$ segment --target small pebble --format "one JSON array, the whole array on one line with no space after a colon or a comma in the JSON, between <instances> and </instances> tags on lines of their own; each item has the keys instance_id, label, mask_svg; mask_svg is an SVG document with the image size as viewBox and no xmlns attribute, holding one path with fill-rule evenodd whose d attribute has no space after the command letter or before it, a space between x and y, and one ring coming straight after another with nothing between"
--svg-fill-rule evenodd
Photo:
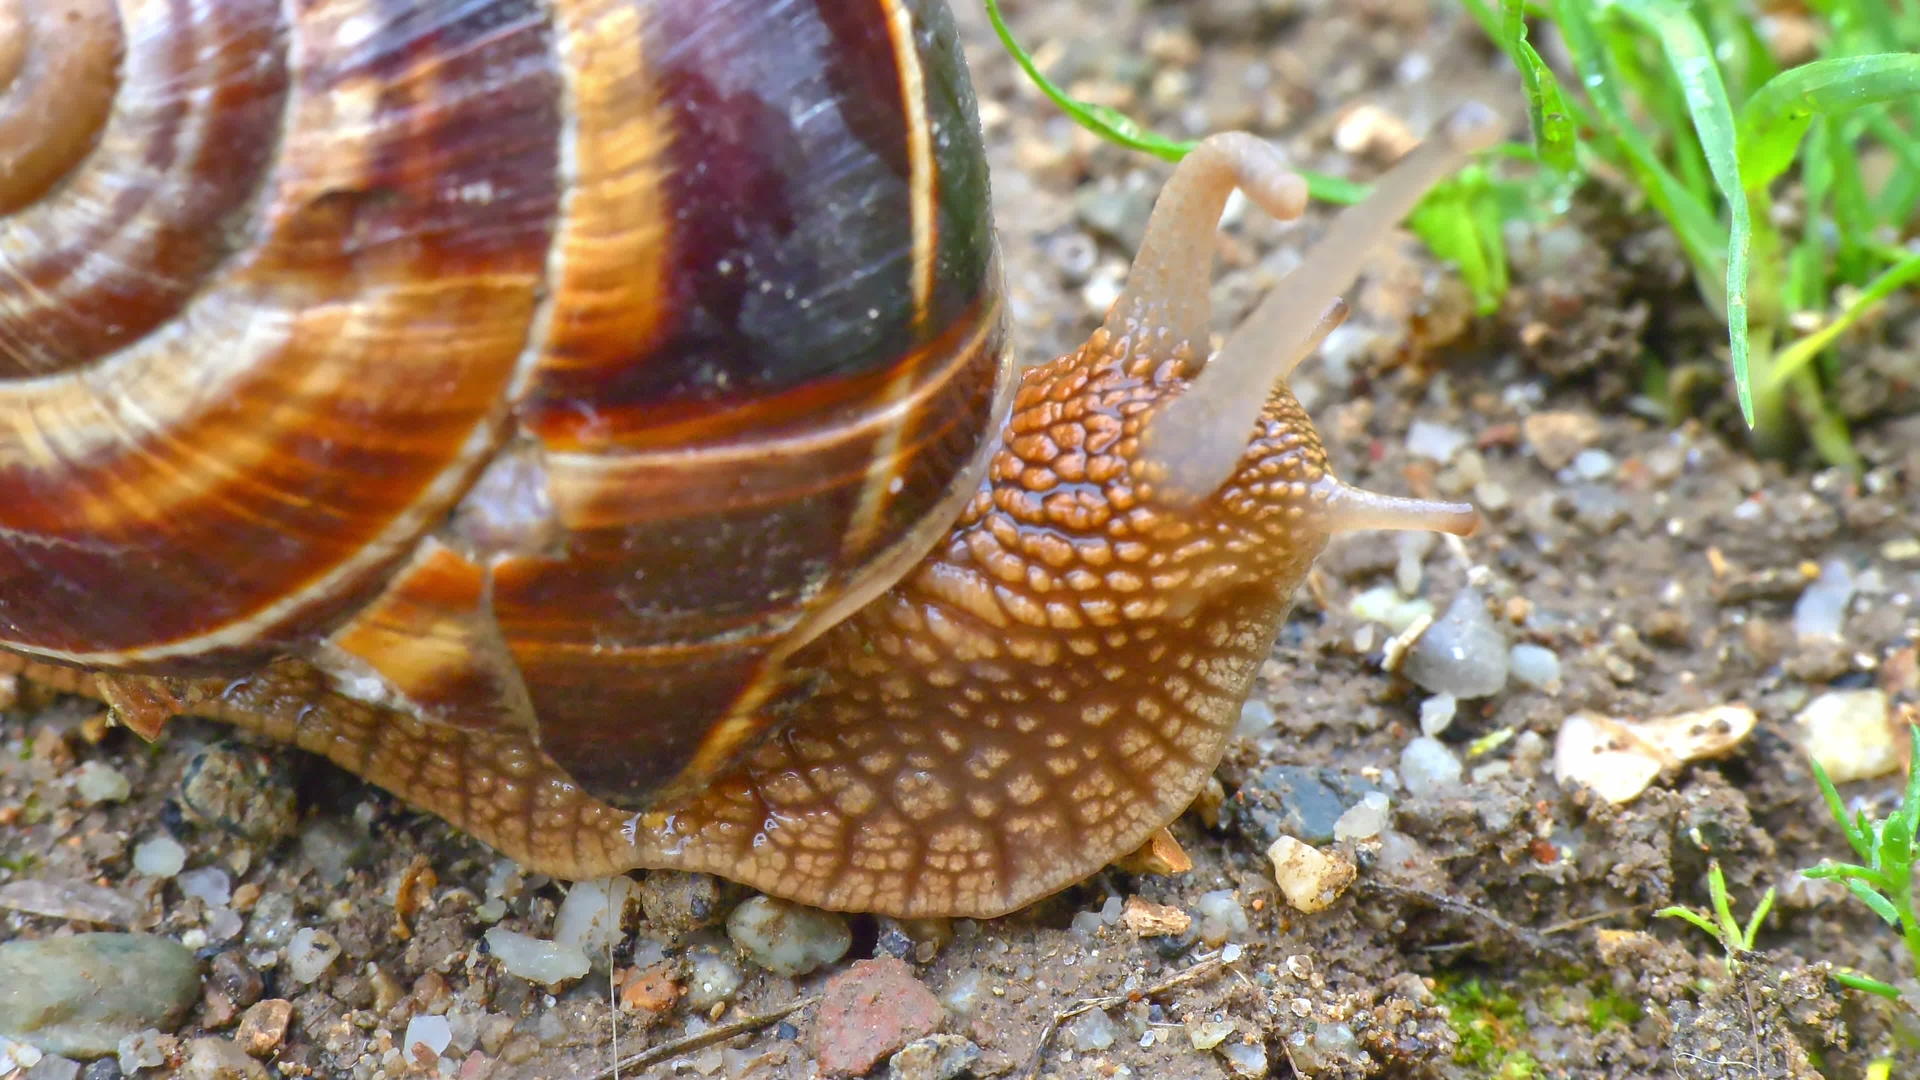
<instances>
[{"instance_id":1,"label":"small pebble","mask_svg":"<svg viewBox=\"0 0 1920 1080\"><path fill-rule=\"evenodd\" d=\"M1370 792L1362 796L1361 800L1341 815L1334 827L1334 838L1338 841L1349 841L1370 839L1380 834L1391 822L1390 801L1387 795L1381 792Z\"/></svg>"},{"instance_id":2,"label":"small pebble","mask_svg":"<svg viewBox=\"0 0 1920 1080\"><path fill-rule=\"evenodd\" d=\"M1796 602L1793 615L1793 624L1796 635L1803 639L1837 639L1842 636L1846 617L1856 588L1856 582L1847 564L1841 559L1832 559L1823 564L1818 577L1804 589Z\"/></svg>"},{"instance_id":3,"label":"small pebble","mask_svg":"<svg viewBox=\"0 0 1920 1080\"><path fill-rule=\"evenodd\" d=\"M1409 652L1402 669L1405 675L1431 693L1448 694L1460 699L1482 698L1503 689L1507 676L1508 644L1494 623L1478 590L1465 588L1455 595L1446 612L1429 626Z\"/></svg>"},{"instance_id":4,"label":"small pebble","mask_svg":"<svg viewBox=\"0 0 1920 1080\"><path fill-rule=\"evenodd\" d=\"M22 1080L78 1080L82 1067L78 1061L58 1055L45 1055L26 1071Z\"/></svg>"},{"instance_id":5,"label":"small pebble","mask_svg":"<svg viewBox=\"0 0 1920 1080\"><path fill-rule=\"evenodd\" d=\"M578 947L540 939L495 925L487 931L484 938L490 952L498 958L507 972L532 982L550 985L586 976L592 968L585 953Z\"/></svg>"},{"instance_id":6,"label":"small pebble","mask_svg":"<svg viewBox=\"0 0 1920 1080\"><path fill-rule=\"evenodd\" d=\"M133 1077L140 1069L160 1067L167 1061L170 1049L178 1046L178 1040L150 1027L120 1039L116 1047L117 1061L123 1074Z\"/></svg>"},{"instance_id":7,"label":"small pebble","mask_svg":"<svg viewBox=\"0 0 1920 1080\"><path fill-rule=\"evenodd\" d=\"M179 874L177 882L184 896L200 899L210 907L222 907L230 902L232 895L230 875L223 869L211 866L198 868Z\"/></svg>"},{"instance_id":8,"label":"small pebble","mask_svg":"<svg viewBox=\"0 0 1920 1080\"><path fill-rule=\"evenodd\" d=\"M1127 899L1121 918L1122 924L1131 932L1140 937L1166 936L1183 934L1192 925L1192 918L1180 908L1154 903L1135 896Z\"/></svg>"},{"instance_id":9,"label":"small pebble","mask_svg":"<svg viewBox=\"0 0 1920 1080\"><path fill-rule=\"evenodd\" d=\"M1203 893L1194 904L1197 917L1196 932L1201 941L1210 947L1216 947L1233 938L1246 937L1250 932L1250 922L1242 904L1230 888Z\"/></svg>"},{"instance_id":10,"label":"small pebble","mask_svg":"<svg viewBox=\"0 0 1920 1080\"><path fill-rule=\"evenodd\" d=\"M452 1042L452 1030L445 1016L417 1015L409 1021L401 1044L409 1060L418 1060L419 1056L415 1049L417 1045L424 1045L433 1058L441 1056Z\"/></svg>"},{"instance_id":11,"label":"small pebble","mask_svg":"<svg viewBox=\"0 0 1920 1080\"><path fill-rule=\"evenodd\" d=\"M552 938L557 944L576 947L582 951L596 970L608 971L610 953L623 937L622 921L629 904L637 903L638 885L631 877L620 876L578 882L569 891L556 914Z\"/></svg>"},{"instance_id":12,"label":"small pebble","mask_svg":"<svg viewBox=\"0 0 1920 1080\"><path fill-rule=\"evenodd\" d=\"M242 1049L229 1040L217 1037L203 1037L189 1040L186 1046L186 1056L173 1080L269 1080L264 1066L246 1055Z\"/></svg>"},{"instance_id":13,"label":"small pebble","mask_svg":"<svg viewBox=\"0 0 1920 1080\"><path fill-rule=\"evenodd\" d=\"M820 1073L829 1076L863 1076L881 1060L939 1029L945 1013L937 997L915 978L909 965L893 957L859 961L827 981L815 1014L816 1058Z\"/></svg>"},{"instance_id":14,"label":"small pebble","mask_svg":"<svg viewBox=\"0 0 1920 1080\"><path fill-rule=\"evenodd\" d=\"M1420 725L1423 734L1430 736L1439 736L1451 726L1457 711L1457 699L1451 694L1441 693L1427 699L1420 704Z\"/></svg>"},{"instance_id":15,"label":"small pebble","mask_svg":"<svg viewBox=\"0 0 1920 1080\"><path fill-rule=\"evenodd\" d=\"M1268 1077L1268 1059L1263 1045L1259 1042L1245 1042L1233 1040L1216 1047L1216 1051L1226 1063L1230 1071L1237 1076L1251 1078Z\"/></svg>"},{"instance_id":16,"label":"small pebble","mask_svg":"<svg viewBox=\"0 0 1920 1080\"><path fill-rule=\"evenodd\" d=\"M1580 452L1599 438L1602 429L1594 416L1582 413L1543 411L1531 414L1522 421L1523 436L1540 461L1548 468L1556 471L1569 465Z\"/></svg>"},{"instance_id":17,"label":"small pebble","mask_svg":"<svg viewBox=\"0 0 1920 1080\"><path fill-rule=\"evenodd\" d=\"M764 896L754 896L738 906L726 921L728 935L750 960L773 973L791 977L801 975L838 960L851 946L851 934L844 916Z\"/></svg>"},{"instance_id":18,"label":"small pebble","mask_svg":"<svg viewBox=\"0 0 1920 1080\"><path fill-rule=\"evenodd\" d=\"M1445 744L1433 738L1423 736L1411 740L1401 754L1399 763L1402 779L1409 793L1417 797L1441 795L1452 792L1459 785L1463 772L1462 763Z\"/></svg>"},{"instance_id":19,"label":"small pebble","mask_svg":"<svg viewBox=\"0 0 1920 1080\"><path fill-rule=\"evenodd\" d=\"M1069 1045L1081 1052L1103 1051L1112 1048L1118 1036L1118 1029L1109 1016L1102 1009L1092 1009L1067 1022L1065 1032Z\"/></svg>"},{"instance_id":20,"label":"small pebble","mask_svg":"<svg viewBox=\"0 0 1920 1080\"><path fill-rule=\"evenodd\" d=\"M1572 461L1572 468L1580 478L1591 481L1597 481L1610 475L1617 465L1613 457L1605 451L1596 449L1587 449L1579 452Z\"/></svg>"},{"instance_id":21,"label":"small pebble","mask_svg":"<svg viewBox=\"0 0 1920 1080\"><path fill-rule=\"evenodd\" d=\"M1261 736L1272 730L1277 722L1276 714L1270 703L1256 697L1248 699L1241 707L1239 718L1235 731L1236 737L1249 738Z\"/></svg>"},{"instance_id":22,"label":"small pebble","mask_svg":"<svg viewBox=\"0 0 1920 1080\"><path fill-rule=\"evenodd\" d=\"M1471 442L1471 436L1464 431L1426 420L1415 419L1410 426L1406 438L1406 447L1410 453L1430 459L1441 464L1447 464L1460 449Z\"/></svg>"},{"instance_id":23,"label":"small pebble","mask_svg":"<svg viewBox=\"0 0 1920 1080\"><path fill-rule=\"evenodd\" d=\"M1821 764L1835 784L1885 775L1900 769L1904 757L1897 742L1895 726L1890 721L1888 696L1879 689L1825 692L1812 700L1795 717L1806 752Z\"/></svg>"},{"instance_id":24,"label":"small pebble","mask_svg":"<svg viewBox=\"0 0 1920 1080\"><path fill-rule=\"evenodd\" d=\"M249 1006L242 1015L235 1033L235 1042L251 1056L263 1057L271 1053L284 1041L292 1019L292 1004L289 1000L276 998L259 1001Z\"/></svg>"},{"instance_id":25,"label":"small pebble","mask_svg":"<svg viewBox=\"0 0 1920 1080\"><path fill-rule=\"evenodd\" d=\"M1235 1024L1228 1020L1205 1020L1207 1021L1190 1022L1187 1029L1190 1043L1196 1050L1212 1050L1227 1039L1235 1030Z\"/></svg>"},{"instance_id":26,"label":"small pebble","mask_svg":"<svg viewBox=\"0 0 1920 1080\"><path fill-rule=\"evenodd\" d=\"M935 1034L913 1041L889 1058L889 1080L952 1080L969 1071L978 1060L981 1052L978 1046L962 1036L950 1034Z\"/></svg>"},{"instance_id":27,"label":"small pebble","mask_svg":"<svg viewBox=\"0 0 1920 1080\"><path fill-rule=\"evenodd\" d=\"M301 823L292 768L287 755L232 740L219 740L205 747L190 760L180 785L180 802L194 817L224 831L262 843L275 843L296 833Z\"/></svg>"},{"instance_id":28,"label":"small pebble","mask_svg":"<svg viewBox=\"0 0 1920 1080\"><path fill-rule=\"evenodd\" d=\"M82 803L89 805L105 802L124 801L130 794L131 784L120 771L100 761L88 761L81 764L75 772L73 782L75 794Z\"/></svg>"},{"instance_id":29,"label":"small pebble","mask_svg":"<svg viewBox=\"0 0 1920 1080\"><path fill-rule=\"evenodd\" d=\"M1561 672L1559 657L1553 650L1533 644L1517 643L1509 651L1509 669L1512 676L1517 682L1535 689L1548 689L1558 682Z\"/></svg>"},{"instance_id":30,"label":"small pebble","mask_svg":"<svg viewBox=\"0 0 1920 1080\"><path fill-rule=\"evenodd\" d=\"M314 982L330 967L342 950L331 932L308 927L303 927L295 931L287 945L288 973L296 982L305 984Z\"/></svg>"},{"instance_id":31,"label":"small pebble","mask_svg":"<svg viewBox=\"0 0 1920 1080\"><path fill-rule=\"evenodd\" d=\"M1282 836L1269 847L1267 855L1273 865L1275 880L1291 906L1304 913L1315 913L1328 907L1344 893L1357 874L1357 867L1343 852L1323 851L1291 837Z\"/></svg>"},{"instance_id":32,"label":"small pebble","mask_svg":"<svg viewBox=\"0 0 1920 1080\"><path fill-rule=\"evenodd\" d=\"M52 918L122 927L131 925L140 915L142 906L115 889L82 881L28 878L0 885L0 908L24 911Z\"/></svg>"},{"instance_id":33,"label":"small pebble","mask_svg":"<svg viewBox=\"0 0 1920 1080\"><path fill-rule=\"evenodd\" d=\"M162 832L135 845L132 856L134 868L138 873L157 878L169 878L179 873L184 866L186 852L183 846Z\"/></svg>"},{"instance_id":34,"label":"small pebble","mask_svg":"<svg viewBox=\"0 0 1920 1080\"><path fill-rule=\"evenodd\" d=\"M716 1004L732 1000L739 990L745 976L732 956L713 948L697 947L687 952L687 1000L692 1008L702 1011L710 1010Z\"/></svg>"},{"instance_id":35,"label":"small pebble","mask_svg":"<svg viewBox=\"0 0 1920 1080\"><path fill-rule=\"evenodd\" d=\"M173 1026L200 995L199 964L192 952L170 939L146 934L88 933L0 944L0 1036L32 1044L43 1052L89 1058L113 1052L122 1040L149 1028Z\"/></svg>"}]
</instances>

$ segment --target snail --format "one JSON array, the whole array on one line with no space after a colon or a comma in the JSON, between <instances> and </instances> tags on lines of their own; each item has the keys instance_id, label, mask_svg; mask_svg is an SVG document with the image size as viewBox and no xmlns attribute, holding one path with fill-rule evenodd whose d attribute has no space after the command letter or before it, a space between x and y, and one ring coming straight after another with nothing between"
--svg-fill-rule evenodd
<instances>
[{"instance_id":1,"label":"snail","mask_svg":"<svg viewBox=\"0 0 1920 1080\"><path fill-rule=\"evenodd\" d=\"M0 669L98 697L149 738L174 714L210 715L323 755L539 871L576 880L645 867L707 871L810 905L905 915L998 915L1065 887L1137 847L1186 808L1216 764L1297 584L1332 534L1357 529L1473 530L1471 507L1365 493L1339 482L1285 377L1344 314L1337 296L1424 189L1495 133L1485 110L1465 109L1390 172L1210 357L1211 232L1235 187L1279 219L1302 213L1306 187L1269 144L1242 133L1212 136L1181 163L1157 202L1122 296L1083 348L1024 370L1010 359L978 122L951 18L940 0L772 4L707 0L493 0L489 2L0 0Z\"/></svg>"}]
</instances>

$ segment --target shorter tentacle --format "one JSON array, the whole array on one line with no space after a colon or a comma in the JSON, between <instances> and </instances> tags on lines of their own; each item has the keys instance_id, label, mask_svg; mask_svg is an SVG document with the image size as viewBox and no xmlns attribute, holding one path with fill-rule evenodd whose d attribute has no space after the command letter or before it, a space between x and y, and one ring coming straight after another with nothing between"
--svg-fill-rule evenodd
<instances>
[{"instance_id":1,"label":"shorter tentacle","mask_svg":"<svg viewBox=\"0 0 1920 1080\"><path fill-rule=\"evenodd\" d=\"M1210 332L1210 308L1207 291L1214 248L1211 238L1228 196L1237 187L1279 221L1298 218L1307 204L1307 185L1271 144L1244 132L1227 132L1208 137L1184 158L1157 199L1122 293L1109 310L1104 326L1116 338L1126 338L1134 327L1162 328L1172 336L1168 346L1190 345L1195 356L1205 356Z\"/></svg>"},{"instance_id":2,"label":"shorter tentacle","mask_svg":"<svg viewBox=\"0 0 1920 1080\"><path fill-rule=\"evenodd\" d=\"M1284 379L1324 330L1318 318L1358 275L1367 253L1407 215L1431 186L1459 166L1468 155L1491 144L1501 132L1494 114L1484 106L1470 105L1454 112L1436 136L1419 146L1379 180L1367 200L1343 211L1309 254L1240 325L1186 392L1160 410L1147 432L1146 458L1166 470L1160 496L1177 501L1206 497L1224 481L1241 457L1249 434L1266 401L1266 390Z\"/></svg>"}]
</instances>

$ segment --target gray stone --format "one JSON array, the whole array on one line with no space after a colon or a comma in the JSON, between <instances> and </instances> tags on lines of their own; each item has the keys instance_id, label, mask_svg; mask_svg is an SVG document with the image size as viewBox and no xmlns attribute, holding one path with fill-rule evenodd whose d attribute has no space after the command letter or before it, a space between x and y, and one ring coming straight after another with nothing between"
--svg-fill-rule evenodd
<instances>
[{"instance_id":1,"label":"gray stone","mask_svg":"<svg viewBox=\"0 0 1920 1080\"><path fill-rule=\"evenodd\" d=\"M170 939L144 934L90 933L35 941L18 941L0 945L0 1034L33 1045L46 1052L88 1058L113 1053L121 1039L150 1027L172 1028L197 998L200 986L198 964L191 951Z\"/></svg>"}]
</instances>

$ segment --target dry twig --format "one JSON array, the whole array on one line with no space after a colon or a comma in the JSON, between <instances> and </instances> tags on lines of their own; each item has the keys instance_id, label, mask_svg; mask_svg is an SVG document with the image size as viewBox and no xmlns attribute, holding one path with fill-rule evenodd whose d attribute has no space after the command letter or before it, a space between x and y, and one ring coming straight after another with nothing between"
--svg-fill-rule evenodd
<instances>
[{"instance_id":1,"label":"dry twig","mask_svg":"<svg viewBox=\"0 0 1920 1080\"><path fill-rule=\"evenodd\" d=\"M1238 959L1241 949L1237 946L1229 946L1201 957L1188 967L1148 986L1126 993L1082 999L1063 1009L1056 1011L1042 1031L1027 1065L1020 1075L1022 1080L1030 1080L1037 1075L1047 1047L1060 1025L1068 1020L1095 1009L1104 1009L1153 996L1211 974Z\"/></svg>"}]
</instances>

